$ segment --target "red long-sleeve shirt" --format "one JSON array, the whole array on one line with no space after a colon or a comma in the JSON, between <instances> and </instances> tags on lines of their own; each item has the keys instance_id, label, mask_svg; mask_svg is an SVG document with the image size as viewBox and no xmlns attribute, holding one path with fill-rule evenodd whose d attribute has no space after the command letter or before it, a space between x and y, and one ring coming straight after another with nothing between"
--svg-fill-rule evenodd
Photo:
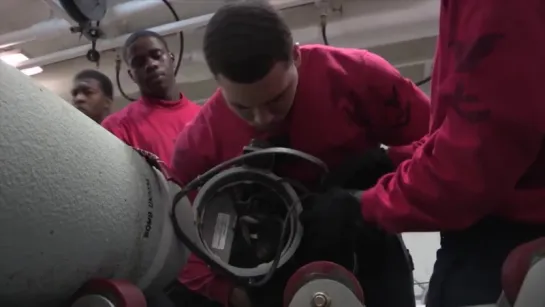
<instances>
[{"instance_id":1,"label":"red long-sleeve shirt","mask_svg":"<svg viewBox=\"0 0 545 307\"><path fill-rule=\"evenodd\" d=\"M181 131L185 128L186 124L194 118L200 110L200 106L190 101L181 94L179 101L165 101L143 97L136 101L131 103L120 111L110 115L102 122L102 126L111 132L128 145L142 149L157 155L162 161L169 165L172 159L172 154L174 150L175 141Z\"/></svg>"},{"instance_id":2,"label":"red long-sleeve shirt","mask_svg":"<svg viewBox=\"0 0 545 307\"><path fill-rule=\"evenodd\" d=\"M414 84L400 75L398 71L382 58L365 50L345 49L314 45L301 47L301 64L299 68L299 80L296 96L285 127L289 137L290 147L309 153L321 159L333 169L345 160L381 143L388 145L407 145L425 135L429 129L429 99ZM224 101L221 92L217 91L205 105L192 123L188 125L178 139L172 165L174 178L183 185L215 165L239 155L250 140L260 136L246 123L231 111ZM229 295L233 285L223 277L214 275L202 261L192 255L179 280L191 289L227 305Z\"/></svg>"},{"instance_id":3,"label":"red long-sleeve shirt","mask_svg":"<svg viewBox=\"0 0 545 307\"><path fill-rule=\"evenodd\" d=\"M376 187L365 192L362 197L362 211L365 218L395 232L453 230L465 228L487 215L494 215L517 221L532 223L545 223L545 150L544 143L545 121L545 2L538 0L517 1L497 0L443 0L440 21L440 32L432 85L432 114L431 131L425 142L415 153L412 159L401 164L397 171L382 178Z\"/></svg>"}]
</instances>

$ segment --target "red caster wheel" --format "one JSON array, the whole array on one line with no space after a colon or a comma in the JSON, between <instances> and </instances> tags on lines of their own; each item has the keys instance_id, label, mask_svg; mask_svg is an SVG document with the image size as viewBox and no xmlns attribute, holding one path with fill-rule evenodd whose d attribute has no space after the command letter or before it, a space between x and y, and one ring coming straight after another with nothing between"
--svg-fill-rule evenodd
<instances>
[{"instance_id":1,"label":"red caster wheel","mask_svg":"<svg viewBox=\"0 0 545 307\"><path fill-rule=\"evenodd\" d=\"M299 269L292 275L287 284L284 291L284 307L291 306L298 293L306 292L313 298L307 302L312 302L312 306L349 306L351 307L364 306L364 296L363 291L359 283L353 274L340 265L330 262L321 261L317 262L313 262L304 266ZM348 300L349 295L354 299Z\"/></svg>"},{"instance_id":2,"label":"red caster wheel","mask_svg":"<svg viewBox=\"0 0 545 307\"><path fill-rule=\"evenodd\" d=\"M502 284L505 298L510 305L521 306L519 305L530 306L533 301L538 305L543 302L541 293L543 288L542 284L545 277L539 277L540 280L537 280L535 275L543 276L543 265L536 265L545 258L545 238L541 238L530 242L520 245L511 252L503 264L502 273ZM531 270L536 270L536 274L529 274ZM519 297L523 292L528 297ZM522 291L523 287L526 287L526 291ZM531 298L528 298L529 294ZM532 302L527 302L529 300Z\"/></svg>"},{"instance_id":3,"label":"red caster wheel","mask_svg":"<svg viewBox=\"0 0 545 307\"><path fill-rule=\"evenodd\" d=\"M88 282L79 290L69 307L146 307L146 300L140 289L134 285L128 282L120 280L96 279Z\"/></svg>"}]
</instances>

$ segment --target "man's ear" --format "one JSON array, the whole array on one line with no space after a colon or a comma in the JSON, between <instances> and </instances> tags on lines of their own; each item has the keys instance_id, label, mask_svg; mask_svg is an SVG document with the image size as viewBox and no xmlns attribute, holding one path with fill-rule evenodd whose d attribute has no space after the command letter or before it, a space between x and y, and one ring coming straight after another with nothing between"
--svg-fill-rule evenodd
<instances>
[{"instance_id":1,"label":"man's ear","mask_svg":"<svg viewBox=\"0 0 545 307\"><path fill-rule=\"evenodd\" d=\"M175 57L173 53L171 52L169 52L169 56L173 63L175 61Z\"/></svg>"},{"instance_id":2,"label":"man's ear","mask_svg":"<svg viewBox=\"0 0 545 307\"><path fill-rule=\"evenodd\" d=\"M113 105L113 99L111 98L106 98L105 101L104 107L105 111L107 111L109 113Z\"/></svg>"},{"instance_id":3,"label":"man's ear","mask_svg":"<svg viewBox=\"0 0 545 307\"><path fill-rule=\"evenodd\" d=\"M301 63L301 57L299 45L297 42L293 47L292 52L293 64L294 62L295 67L299 67Z\"/></svg>"}]
</instances>

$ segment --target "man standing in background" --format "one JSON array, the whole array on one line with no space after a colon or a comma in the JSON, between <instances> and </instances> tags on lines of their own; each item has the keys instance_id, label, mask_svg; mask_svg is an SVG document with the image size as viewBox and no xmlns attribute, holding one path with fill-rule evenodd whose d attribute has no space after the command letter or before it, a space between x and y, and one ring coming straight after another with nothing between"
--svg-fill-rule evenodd
<instances>
[{"instance_id":1,"label":"man standing in background","mask_svg":"<svg viewBox=\"0 0 545 307\"><path fill-rule=\"evenodd\" d=\"M76 108L99 124L110 114L113 100L113 86L111 81L107 76L100 72L95 70L83 70L76 75L73 80L73 86L71 90L72 103Z\"/></svg>"},{"instance_id":2,"label":"man standing in background","mask_svg":"<svg viewBox=\"0 0 545 307\"><path fill-rule=\"evenodd\" d=\"M176 87L174 67L175 57L170 51L165 40L157 33L149 31L139 31L132 34L125 43L123 51L123 57L129 69L128 73L140 90L141 97L118 112L113 114L105 119L102 126L130 146L150 152L158 156L169 167L175 141L178 135L200 110L200 106L187 99ZM177 283L173 289L169 289L171 300L175 301L176 306L187 306L186 301L199 299ZM148 302L150 306L169 306L164 297L155 297Z\"/></svg>"},{"instance_id":3,"label":"man standing in background","mask_svg":"<svg viewBox=\"0 0 545 307\"><path fill-rule=\"evenodd\" d=\"M102 125L128 145L151 152L169 165L175 140L184 127L200 111L200 106L188 100L176 87L174 68L174 56L170 51L165 41L159 34L149 31L139 31L132 34L126 41L123 52L123 57L129 68L128 72L131 78L137 85L141 94L141 98L105 119Z\"/></svg>"}]
</instances>

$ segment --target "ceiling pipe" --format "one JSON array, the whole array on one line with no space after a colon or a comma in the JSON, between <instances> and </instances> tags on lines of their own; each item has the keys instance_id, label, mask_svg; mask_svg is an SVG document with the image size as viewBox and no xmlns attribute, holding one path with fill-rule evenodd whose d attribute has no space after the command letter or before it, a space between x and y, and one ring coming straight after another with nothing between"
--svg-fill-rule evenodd
<instances>
[{"instance_id":1,"label":"ceiling pipe","mask_svg":"<svg viewBox=\"0 0 545 307\"><path fill-rule=\"evenodd\" d=\"M23 69L36 66L44 66L84 56L91 48L91 43L73 48L60 51L31 59L20 63L16 68ZM154 27L147 29L161 35L165 36L177 33L181 31L190 31L205 26L214 14L212 13ZM126 34L115 38L102 40L97 41L96 50L101 52L122 47L130 34ZM286 1L276 5L272 3L275 8L281 10L287 9L309 4L314 3L314 0L294 0L290 1Z\"/></svg>"},{"instance_id":2,"label":"ceiling pipe","mask_svg":"<svg viewBox=\"0 0 545 307\"><path fill-rule=\"evenodd\" d=\"M42 41L55 39L67 35L71 34L70 29L73 23L66 13L60 6L56 0L42 0L52 11L55 16L60 17L47 20L36 24L28 28L0 35L0 49L14 46L33 41ZM136 1L129 1L121 3L109 8L104 23L106 25L111 24L118 20L129 18L134 14L145 12L150 10L164 7L164 2L157 0L138 0Z\"/></svg>"},{"instance_id":3,"label":"ceiling pipe","mask_svg":"<svg viewBox=\"0 0 545 307\"><path fill-rule=\"evenodd\" d=\"M20 69L37 66L44 66L84 56L92 47L91 44L87 44L73 48L60 51L30 59L19 64L16 67ZM213 15L214 14L209 14L166 24L159 26L147 29L164 36L180 32L195 29L202 26L205 26ZM96 50L101 52L122 47L131 34L126 34L115 38L97 41Z\"/></svg>"},{"instance_id":4,"label":"ceiling pipe","mask_svg":"<svg viewBox=\"0 0 545 307\"><path fill-rule=\"evenodd\" d=\"M107 10L107 14L101 22L101 24L107 24L128 18L136 12L148 12L155 9L160 8L167 12L166 8L164 4L161 0L133 0L127 2L116 5L112 7Z\"/></svg>"},{"instance_id":5,"label":"ceiling pipe","mask_svg":"<svg viewBox=\"0 0 545 307\"><path fill-rule=\"evenodd\" d=\"M369 48L392 43L437 35L438 31L437 26L439 19L440 3L435 0L426 0L422 1L415 1L411 6L391 9L372 14L363 13L338 19L328 22L327 34L335 46L335 37L341 37L345 38L353 35L364 36L366 35L361 33L369 33L369 38L362 40L363 44L356 46L359 48ZM310 27L305 28L295 29L292 32L295 37L301 37L300 43L305 44L313 41L317 29ZM396 35L370 35L384 31L391 32L392 29L398 29ZM350 6L345 9L349 10Z\"/></svg>"},{"instance_id":6,"label":"ceiling pipe","mask_svg":"<svg viewBox=\"0 0 545 307\"><path fill-rule=\"evenodd\" d=\"M15 31L0 35L0 49L14 46L36 40L47 40L56 38L63 35L69 34L70 24L69 22L63 19L54 18L44 21L22 30Z\"/></svg>"},{"instance_id":7,"label":"ceiling pipe","mask_svg":"<svg viewBox=\"0 0 545 307\"><path fill-rule=\"evenodd\" d=\"M429 27L429 24L436 24L438 20L439 6L436 0L427 0L406 8L369 15L369 14L357 17L344 18L337 21L331 21L328 27L328 33L332 38L341 35L349 35L370 29L375 30L402 26L404 23L419 24L424 24L425 28L419 33L410 34L415 38L436 35L436 27ZM37 66L44 66L84 56L92 46L90 44L64 50L24 61L16 67L22 69ZM148 29L164 36L173 34L183 31L190 31L205 26L214 14L208 14L158 26ZM98 40L96 48L99 52L122 47L130 33L113 39ZM293 0L283 2L274 6L279 10L291 8L309 4L314 4L315 0ZM302 38L317 37L318 33L315 25L294 30L294 36ZM304 38L301 43L306 43ZM382 42L376 42L375 46Z\"/></svg>"}]
</instances>

